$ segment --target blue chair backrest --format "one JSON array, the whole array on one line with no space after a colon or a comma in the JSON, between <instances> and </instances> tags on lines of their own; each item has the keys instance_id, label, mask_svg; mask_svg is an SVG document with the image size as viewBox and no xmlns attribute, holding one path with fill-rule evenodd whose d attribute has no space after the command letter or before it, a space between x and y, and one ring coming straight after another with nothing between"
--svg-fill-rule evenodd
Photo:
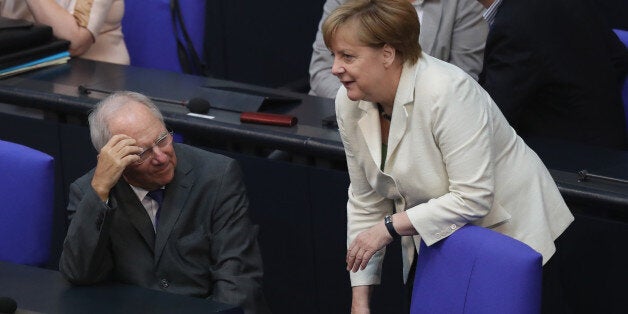
<instances>
[{"instance_id":1,"label":"blue chair backrest","mask_svg":"<svg viewBox=\"0 0 628 314\"><path fill-rule=\"evenodd\" d=\"M54 159L50 156L34 149L10 142L0 141L0 260L29 265L44 266L49 259L52 230L52 224L54 205Z\"/></svg>"},{"instance_id":2,"label":"blue chair backrest","mask_svg":"<svg viewBox=\"0 0 628 314\"><path fill-rule=\"evenodd\" d=\"M449 314L468 313L507 313L511 314L524 313L540 313L541 305L542 256L522 242L488 229L476 226L467 225L443 240L428 247L422 242L417 263L412 296L411 313L445 313Z\"/></svg>"},{"instance_id":3,"label":"blue chair backrest","mask_svg":"<svg viewBox=\"0 0 628 314\"><path fill-rule=\"evenodd\" d=\"M143 67L174 71L183 73L177 54L177 46L174 34L170 6L171 0L148 0L146 1L125 1L125 11L122 23L122 29L131 60L131 65ZM195 48L201 60L203 56L203 51L205 19L205 0L179 0L182 15L188 32Z\"/></svg>"},{"instance_id":4,"label":"blue chair backrest","mask_svg":"<svg viewBox=\"0 0 628 314\"><path fill-rule=\"evenodd\" d=\"M626 79L625 79L622 91L622 96L624 108L625 117L626 125L626 136L628 141L628 75ZM614 31L617 35L619 38L627 48L628 50L628 30L626 30L614 29Z\"/></svg>"}]
</instances>

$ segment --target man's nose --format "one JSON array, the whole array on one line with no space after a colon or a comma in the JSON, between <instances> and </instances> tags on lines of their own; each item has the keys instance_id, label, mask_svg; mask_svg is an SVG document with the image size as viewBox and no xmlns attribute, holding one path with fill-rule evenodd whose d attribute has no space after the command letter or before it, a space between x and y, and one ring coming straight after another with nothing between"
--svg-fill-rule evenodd
<instances>
[{"instance_id":1,"label":"man's nose","mask_svg":"<svg viewBox=\"0 0 628 314\"><path fill-rule=\"evenodd\" d=\"M157 146L156 146L154 147L153 148L153 161L158 164L161 164L166 162L168 158L168 157L164 152L162 149Z\"/></svg>"}]
</instances>

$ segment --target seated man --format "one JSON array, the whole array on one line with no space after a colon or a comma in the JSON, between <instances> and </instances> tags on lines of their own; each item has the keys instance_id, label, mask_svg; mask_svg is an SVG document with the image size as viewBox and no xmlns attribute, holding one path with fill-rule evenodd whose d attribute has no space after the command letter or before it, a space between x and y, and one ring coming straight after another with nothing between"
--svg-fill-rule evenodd
<instances>
[{"instance_id":1,"label":"seated man","mask_svg":"<svg viewBox=\"0 0 628 314\"><path fill-rule=\"evenodd\" d=\"M248 201L240 170L235 161L226 157L181 144L172 144L172 134L167 131L161 113L147 97L134 92L118 92L101 101L89 117L90 132L94 146L99 153L96 168L72 183L68 209L73 216L64 244L59 269L69 281L75 284L91 284L110 279L157 290L206 298L243 307L246 313L266 312L266 307L261 288L262 274L262 263L256 237L256 229L247 216Z\"/></svg>"}]
</instances>

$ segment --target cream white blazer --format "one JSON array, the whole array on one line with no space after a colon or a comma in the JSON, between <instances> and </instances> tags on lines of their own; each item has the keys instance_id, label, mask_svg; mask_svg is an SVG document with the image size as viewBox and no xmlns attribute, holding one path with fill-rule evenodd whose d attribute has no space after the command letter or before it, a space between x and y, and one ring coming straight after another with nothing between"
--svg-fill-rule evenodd
<instances>
[{"instance_id":1,"label":"cream white blazer","mask_svg":"<svg viewBox=\"0 0 628 314\"><path fill-rule=\"evenodd\" d=\"M406 212L419 236L402 238L404 282L413 258L413 249L418 248L421 238L428 246L446 237L468 223L487 227L524 242L543 255L543 264L555 253L554 241L574 219L561 196L551 176L539 158L513 130L489 95L468 75L458 68L423 53L416 65L404 65L395 99L384 171L380 171L382 145L378 111L375 103L349 100L345 88L341 86L336 99L336 111L340 133L345 149L350 180L347 209L348 221L347 246L361 232L382 221L394 209ZM379 284L381 268L385 248L374 255L365 270L350 274L352 286Z\"/></svg>"}]
</instances>

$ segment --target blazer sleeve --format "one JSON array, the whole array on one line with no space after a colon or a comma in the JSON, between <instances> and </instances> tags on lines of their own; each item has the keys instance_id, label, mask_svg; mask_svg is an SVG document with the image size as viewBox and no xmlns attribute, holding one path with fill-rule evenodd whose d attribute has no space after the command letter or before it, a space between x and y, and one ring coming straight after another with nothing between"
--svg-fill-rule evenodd
<instances>
[{"instance_id":1,"label":"blazer sleeve","mask_svg":"<svg viewBox=\"0 0 628 314\"><path fill-rule=\"evenodd\" d=\"M488 32L488 26L482 15L483 8L477 0L460 0L457 4L455 21L453 27L451 37L451 48L448 62L452 63L462 69L476 80L482 70L485 44Z\"/></svg>"},{"instance_id":2,"label":"blazer sleeve","mask_svg":"<svg viewBox=\"0 0 628 314\"><path fill-rule=\"evenodd\" d=\"M356 139L354 134L349 134L345 128L345 122L343 118L342 107L342 103L347 101L346 91L343 86L339 91L336 100L336 113L338 121L339 131L344 146L350 180L350 185L348 191L347 214L347 247L351 244L354 239L363 231L382 221L387 214L392 214L392 201L385 198L378 194L371 186L367 180L364 171L357 158L353 146ZM371 285L379 284L381 281L381 276L382 264L385 253L385 248L375 253L364 270L360 270L356 272L349 272L352 286Z\"/></svg>"},{"instance_id":3,"label":"blazer sleeve","mask_svg":"<svg viewBox=\"0 0 628 314\"><path fill-rule=\"evenodd\" d=\"M492 207L494 194L494 162L492 117L493 115L490 97L470 78L442 82L445 87L428 97L433 97L433 103L430 108L430 128L445 167L449 186L448 193L410 208L406 212L413 226L428 246L444 238L466 224L486 216Z\"/></svg>"},{"instance_id":4,"label":"blazer sleeve","mask_svg":"<svg viewBox=\"0 0 628 314\"><path fill-rule=\"evenodd\" d=\"M211 222L211 269L213 284L213 290L210 299L230 304L236 304L242 306L246 313L263 313L267 310L262 291L262 263L261 256L257 241L257 227L253 225L248 216L248 202L240 168L235 161L230 160L222 175L222 181L217 188L217 197L214 214Z\"/></svg>"},{"instance_id":5,"label":"blazer sleeve","mask_svg":"<svg viewBox=\"0 0 628 314\"><path fill-rule=\"evenodd\" d=\"M322 32L322 25L325 20L337 7L341 5L341 1L335 0L327 0L323 7L323 13L319 24L318 29L313 46L313 50L309 69L310 79L310 94L322 97L334 98L338 90L341 85L338 79L330 72L333 65L333 57L324 42Z\"/></svg>"},{"instance_id":6,"label":"blazer sleeve","mask_svg":"<svg viewBox=\"0 0 628 314\"><path fill-rule=\"evenodd\" d=\"M104 280L108 278L113 268L113 262L109 244L109 233L111 217L116 205L113 197L109 202L111 207L104 203L89 185L84 185L74 182L70 188L70 196L68 210L73 216L64 242L59 264L59 269L69 282L76 284L93 284Z\"/></svg>"}]
</instances>

